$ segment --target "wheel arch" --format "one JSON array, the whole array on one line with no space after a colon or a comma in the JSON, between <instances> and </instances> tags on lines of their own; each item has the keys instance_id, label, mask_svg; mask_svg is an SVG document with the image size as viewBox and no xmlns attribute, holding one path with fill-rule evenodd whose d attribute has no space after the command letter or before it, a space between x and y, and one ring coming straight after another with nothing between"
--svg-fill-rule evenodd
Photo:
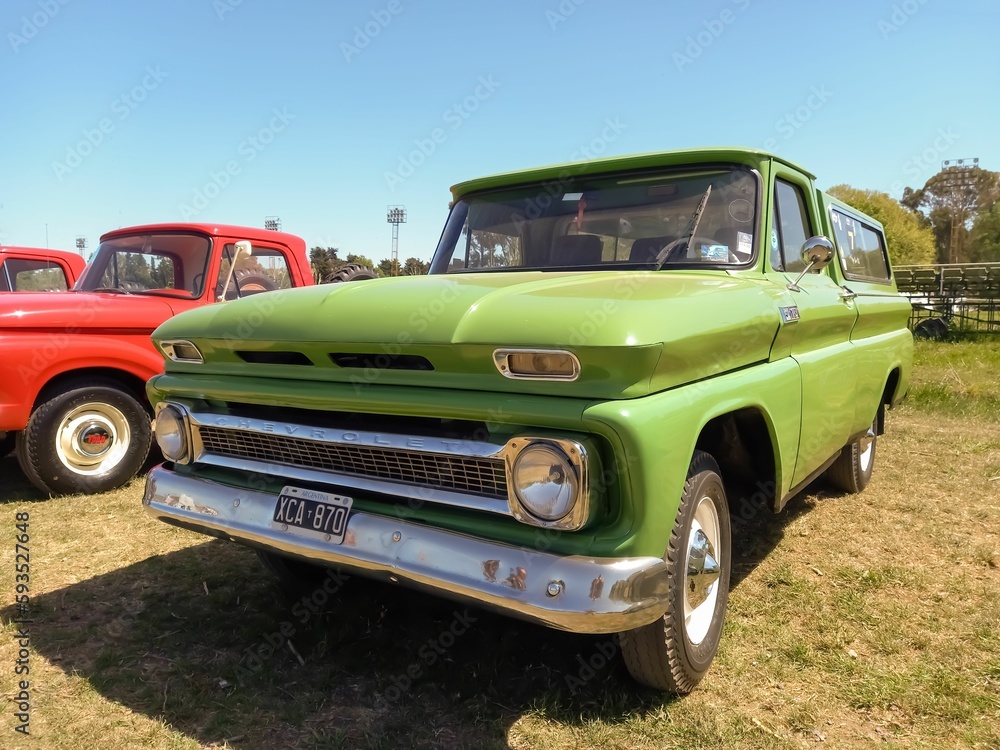
<instances>
[{"instance_id":1,"label":"wheel arch","mask_svg":"<svg viewBox=\"0 0 1000 750\"><path fill-rule=\"evenodd\" d=\"M729 495L731 515L747 516L746 520L766 505L774 509L782 479L774 425L766 411L760 406L744 406L710 418L702 428L694 447L713 456L718 464Z\"/></svg>"},{"instance_id":2,"label":"wheel arch","mask_svg":"<svg viewBox=\"0 0 1000 750\"><path fill-rule=\"evenodd\" d=\"M885 428L885 418L886 410L899 403L902 399L902 395L898 393L900 388L901 372L901 367L897 365L889 373L880 399L876 416L876 434L880 435L884 434Z\"/></svg>"},{"instance_id":3,"label":"wheel arch","mask_svg":"<svg viewBox=\"0 0 1000 750\"><path fill-rule=\"evenodd\" d=\"M135 373L116 367L102 366L104 367L85 367L63 371L51 377L42 387L37 394L32 407L33 410L56 394L72 388L76 384L83 384L97 380L107 382L117 386L134 397L151 416L152 411L145 393L146 380Z\"/></svg>"}]
</instances>

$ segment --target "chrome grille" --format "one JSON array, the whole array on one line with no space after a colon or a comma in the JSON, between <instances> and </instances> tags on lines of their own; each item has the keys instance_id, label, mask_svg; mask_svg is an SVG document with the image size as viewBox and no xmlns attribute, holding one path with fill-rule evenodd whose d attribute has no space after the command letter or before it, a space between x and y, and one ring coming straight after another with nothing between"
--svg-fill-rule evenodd
<instances>
[{"instance_id":1,"label":"chrome grille","mask_svg":"<svg viewBox=\"0 0 1000 750\"><path fill-rule=\"evenodd\" d=\"M355 445L335 444L287 436L202 425L198 428L204 451L211 454L388 480L503 499L508 498L504 462L500 459L469 456L460 456L400 449Z\"/></svg>"}]
</instances>

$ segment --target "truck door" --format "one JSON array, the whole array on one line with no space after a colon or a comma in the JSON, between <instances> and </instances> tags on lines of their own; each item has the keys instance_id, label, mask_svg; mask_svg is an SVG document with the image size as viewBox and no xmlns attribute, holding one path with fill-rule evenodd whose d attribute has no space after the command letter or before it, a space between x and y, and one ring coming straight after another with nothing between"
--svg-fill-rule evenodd
<instances>
[{"instance_id":1,"label":"truck door","mask_svg":"<svg viewBox=\"0 0 1000 750\"><path fill-rule=\"evenodd\" d=\"M883 229L878 223L860 215L845 206L832 203L826 199L824 209L830 222L837 251L835 272L841 281L845 294L853 296L858 318L851 335L859 360L857 392L855 407L854 433L870 425L881 401L886 383L886 376L897 364L898 348L888 344L891 339L908 340L907 321L912 310L909 301L899 295L890 271Z\"/></svg>"},{"instance_id":2,"label":"truck door","mask_svg":"<svg viewBox=\"0 0 1000 750\"><path fill-rule=\"evenodd\" d=\"M797 486L847 443L852 434L855 406L853 402L857 377L857 357L850 337L858 315L854 299L830 277L829 267L818 273L808 272L798 283L799 291L789 291L792 305L782 307L782 325L774 347L786 350L798 363L800 371L800 392L793 395L801 402L801 424L798 452L791 485ZM800 257L801 248L806 239L821 232L818 210L806 198L812 193L798 173L775 163L769 236L770 257L765 271L775 283L787 286L805 266Z\"/></svg>"}]
</instances>

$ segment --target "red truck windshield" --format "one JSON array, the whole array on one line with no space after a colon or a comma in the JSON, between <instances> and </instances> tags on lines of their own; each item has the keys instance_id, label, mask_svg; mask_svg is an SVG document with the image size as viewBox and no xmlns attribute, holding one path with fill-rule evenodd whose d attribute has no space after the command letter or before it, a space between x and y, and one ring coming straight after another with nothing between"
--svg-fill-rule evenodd
<instances>
[{"instance_id":1,"label":"red truck windshield","mask_svg":"<svg viewBox=\"0 0 1000 750\"><path fill-rule=\"evenodd\" d=\"M205 236L180 233L147 234L118 237L102 242L85 276L76 289L83 291L119 291L123 293L148 294L189 298L200 297L204 288L206 269L210 255L211 241Z\"/></svg>"}]
</instances>

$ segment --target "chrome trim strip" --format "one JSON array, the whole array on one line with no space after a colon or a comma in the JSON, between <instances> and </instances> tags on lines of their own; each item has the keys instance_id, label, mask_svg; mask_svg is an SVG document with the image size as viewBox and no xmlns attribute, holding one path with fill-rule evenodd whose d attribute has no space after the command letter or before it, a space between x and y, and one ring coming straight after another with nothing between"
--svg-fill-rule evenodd
<instances>
[{"instance_id":1,"label":"chrome trim strip","mask_svg":"<svg viewBox=\"0 0 1000 750\"><path fill-rule=\"evenodd\" d=\"M202 452L195 456L198 463L285 478L318 483L326 485L391 495L409 500L418 507L426 502L492 513L507 516L511 515L508 500L469 494L413 484L409 484L358 475L339 473L286 464L269 463Z\"/></svg>"},{"instance_id":2,"label":"chrome trim strip","mask_svg":"<svg viewBox=\"0 0 1000 750\"><path fill-rule=\"evenodd\" d=\"M557 349L539 349L521 348L514 349L506 348L495 350L493 354L494 363L498 370L505 378L520 380L556 381L568 382L577 380L581 371L581 366L578 358L572 351ZM520 374L511 372L508 359L511 354L560 354L569 356L573 363L573 373L569 375L553 375L549 376Z\"/></svg>"},{"instance_id":3,"label":"chrome trim strip","mask_svg":"<svg viewBox=\"0 0 1000 750\"><path fill-rule=\"evenodd\" d=\"M326 443L443 454L477 458L491 458L502 460L504 446L486 442L455 439L445 439L411 435L313 427L287 422L209 413L191 412L190 419L197 428L203 425L228 429L236 429L287 437L294 437Z\"/></svg>"},{"instance_id":4,"label":"chrome trim strip","mask_svg":"<svg viewBox=\"0 0 1000 750\"><path fill-rule=\"evenodd\" d=\"M390 581L561 630L590 634L611 633L640 627L661 617L668 604L669 580L664 561L656 557L596 558L544 553L359 511L351 512L343 544L337 545L270 528L277 495L242 489L178 474L162 465L153 469L147 477L143 505L151 517L194 531L344 569L366 577Z\"/></svg>"}]
</instances>

